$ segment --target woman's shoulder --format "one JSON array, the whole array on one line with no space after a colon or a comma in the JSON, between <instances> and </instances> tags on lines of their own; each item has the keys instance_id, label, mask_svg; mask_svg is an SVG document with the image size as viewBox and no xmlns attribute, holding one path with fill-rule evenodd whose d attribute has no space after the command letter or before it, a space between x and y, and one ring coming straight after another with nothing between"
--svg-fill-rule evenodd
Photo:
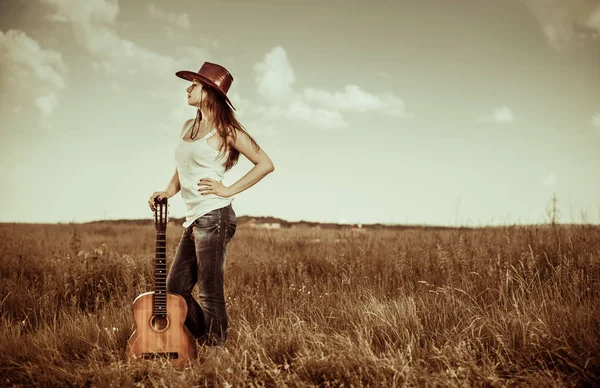
<instances>
[{"instance_id":1,"label":"woman's shoulder","mask_svg":"<svg viewBox=\"0 0 600 388\"><path fill-rule=\"evenodd\" d=\"M241 132L241 131L234 127L231 127L230 132L227 133L227 141L226 139L229 148L235 148L235 141Z\"/></svg>"},{"instance_id":2,"label":"woman's shoulder","mask_svg":"<svg viewBox=\"0 0 600 388\"><path fill-rule=\"evenodd\" d=\"M180 137L181 139L184 135L186 128L188 128L189 124L193 121L195 120L193 119L189 119L184 122L181 132Z\"/></svg>"},{"instance_id":3,"label":"woman's shoulder","mask_svg":"<svg viewBox=\"0 0 600 388\"><path fill-rule=\"evenodd\" d=\"M183 125L183 129L184 129L193 121L195 120L192 118L187 120L186 120Z\"/></svg>"}]
</instances>

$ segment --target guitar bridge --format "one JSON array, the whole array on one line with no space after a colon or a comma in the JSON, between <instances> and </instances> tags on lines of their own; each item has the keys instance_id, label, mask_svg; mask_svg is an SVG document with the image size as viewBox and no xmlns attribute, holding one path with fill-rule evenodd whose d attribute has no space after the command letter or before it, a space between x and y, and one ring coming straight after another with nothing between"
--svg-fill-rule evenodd
<instances>
[{"instance_id":1,"label":"guitar bridge","mask_svg":"<svg viewBox=\"0 0 600 388\"><path fill-rule=\"evenodd\" d=\"M178 352L145 352L143 353L142 354L142 358L145 359L153 359L162 358L177 359L178 357Z\"/></svg>"}]
</instances>

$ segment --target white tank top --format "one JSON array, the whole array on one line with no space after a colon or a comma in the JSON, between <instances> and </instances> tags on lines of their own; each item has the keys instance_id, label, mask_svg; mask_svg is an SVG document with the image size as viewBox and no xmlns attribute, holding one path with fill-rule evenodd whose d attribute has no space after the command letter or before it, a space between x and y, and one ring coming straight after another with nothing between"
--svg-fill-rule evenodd
<instances>
[{"instance_id":1,"label":"white tank top","mask_svg":"<svg viewBox=\"0 0 600 388\"><path fill-rule=\"evenodd\" d=\"M222 158L218 159L219 151L214 149L207 143L207 139L214 135L218 131L214 129L203 137L192 142L188 142L183 139L187 130L184 130L179 142L175 149L174 153L180 184L181 194L186 210L186 219L182 226L187 228L197 219L203 215L213 210L227 206L233 201L234 197L222 197L215 194L200 194L198 182L203 178L211 178L218 181L222 180L225 172L225 168L224 164L230 151L226 151Z\"/></svg>"}]
</instances>

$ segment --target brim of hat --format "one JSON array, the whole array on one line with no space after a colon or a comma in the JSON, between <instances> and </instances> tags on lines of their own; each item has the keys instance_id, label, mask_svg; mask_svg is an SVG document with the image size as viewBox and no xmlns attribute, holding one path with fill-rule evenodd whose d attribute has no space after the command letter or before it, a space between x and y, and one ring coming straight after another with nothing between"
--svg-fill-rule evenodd
<instances>
[{"instance_id":1,"label":"brim of hat","mask_svg":"<svg viewBox=\"0 0 600 388\"><path fill-rule=\"evenodd\" d=\"M174 74L178 77L192 82L194 78L198 79L214 88L219 94L223 96L231 107L231 108L235 110L235 108L229 99L227 95L221 92L221 91L214 82L199 74L195 72L189 71L179 71Z\"/></svg>"}]
</instances>

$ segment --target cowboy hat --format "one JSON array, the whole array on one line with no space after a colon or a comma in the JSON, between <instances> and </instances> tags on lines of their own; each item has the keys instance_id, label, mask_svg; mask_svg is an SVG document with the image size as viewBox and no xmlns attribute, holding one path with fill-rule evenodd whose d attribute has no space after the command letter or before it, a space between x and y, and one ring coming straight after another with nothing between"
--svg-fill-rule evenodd
<instances>
[{"instance_id":1,"label":"cowboy hat","mask_svg":"<svg viewBox=\"0 0 600 388\"><path fill-rule=\"evenodd\" d=\"M208 62L204 62L200 69L197 73L195 72L184 70L174 73L177 77L191 81L195 78L206 84L216 90L220 95L224 97L231 107L231 108L235 110L235 108L229 99L226 94L230 87L233 81L232 75L223 67L217 64Z\"/></svg>"}]
</instances>

